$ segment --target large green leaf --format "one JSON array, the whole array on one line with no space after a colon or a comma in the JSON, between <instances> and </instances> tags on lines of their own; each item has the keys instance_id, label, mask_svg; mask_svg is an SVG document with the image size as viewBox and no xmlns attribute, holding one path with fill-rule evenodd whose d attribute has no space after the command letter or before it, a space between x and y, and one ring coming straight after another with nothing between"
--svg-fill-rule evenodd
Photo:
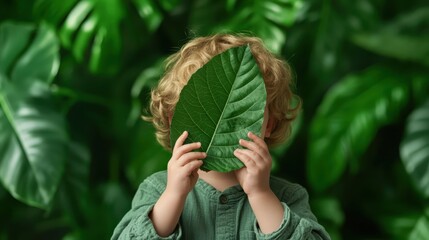
<instances>
[{"instance_id":1,"label":"large green leaf","mask_svg":"<svg viewBox=\"0 0 429 240\"><path fill-rule=\"evenodd\" d=\"M48 207L59 185L63 172L65 161L65 144L67 141L67 136L65 132L65 125L63 117L57 112L48 99L29 99L21 98L18 92L14 89L12 85L6 85L6 80L0 90L0 180L8 191L16 198L28 204L38 207L44 208Z\"/></svg>"},{"instance_id":2,"label":"large green leaf","mask_svg":"<svg viewBox=\"0 0 429 240\"><path fill-rule=\"evenodd\" d=\"M65 146L67 138L63 116L57 111L50 96L49 84L55 76L59 65L58 44L53 32L44 26L37 28L31 25L11 23L5 23L0 26L0 49L5 50L0 52L1 65L0 70L0 180L6 189L16 198L28 204L47 209L56 192L62 176L65 162Z\"/></svg>"},{"instance_id":3,"label":"large green leaf","mask_svg":"<svg viewBox=\"0 0 429 240\"><path fill-rule=\"evenodd\" d=\"M393 121L403 107L407 103L409 86L406 82L413 79L407 79L389 69L373 67L360 74L347 76L329 91L320 106L311 124L310 133L309 150L307 170L308 178L311 185L315 190L322 191L336 182L343 173L348 162L357 160L366 149L379 127Z\"/></svg>"},{"instance_id":4,"label":"large green leaf","mask_svg":"<svg viewBox=\"0 0 429 240\"><path fill-rule=\"evenodd\" d=\"M429 197L429 100L424 104L415 110L410 116L407 123L406 132L400 148L401 158L407 172L408 172L420 191L425 197Z\"/></svg>"},{"instance_id":5,"label":"large green leaf","mask_svg":"<svg viewBox=\"0 0 429 240\"><path fill-rule=\"evenodd\" d=\"M380 29L373 32L362 32L355 34L352 38L353 42L362 47L378 54L402 60L411 61L429 66L429 33L427 30L429 26L429 8L418 8L412 12L400 17L395 21L387 25L383 24Z\"/></svg>"},{"instance_id":6,"label":"large green leaf","mask_svg":"<svg viewBox=\"0 0 429 240\"><path fill-rule=\"evenodd\" d=\"M112 0L107 3L103 1L93 0L66 0L62 1L48 0L38 0L35 6L35 12L40 18L44 19L59 28L59 35L63 46L70 49L77 60L81 62L85 60L88 53L88 59L89 69L94 72L101 73L114 73L120 64L121 42L120 24L124 15L124 7L122 2L118 0Z\"/></svg>"},{"instance_id":7,"label":"large green leaf","mask_svg":"<svg viewBox=\"0 0 429 240\"><path fill-rule=\"evenodd\" d=\"M259 134L264 118L264 112L266 100L265 84L248 45L240 47L232 48L216 56L196 72L192 76L188 83L183 89L176 107L171 126L171 143L173 147L177 139L186 129L189 133L188 142L202 142L201 150L208 154L201 169L225 172L240 168L244 165L233 155L233 151L239 147L238 140L245 137L249 131Z\"/></svg>"}]
</instances>

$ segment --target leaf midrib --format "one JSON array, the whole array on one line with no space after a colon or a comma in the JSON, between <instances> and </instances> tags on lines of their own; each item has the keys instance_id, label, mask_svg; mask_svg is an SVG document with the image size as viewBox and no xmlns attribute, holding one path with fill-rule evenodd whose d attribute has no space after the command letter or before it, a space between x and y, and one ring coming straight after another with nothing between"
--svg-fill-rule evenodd
<instances>
[{"instance_id":1,"label":"leaf midrib","mask_svg":"<svg viewBox=\"0 0 429 240\"><path fill-rule=\"evenodd\" d=\"M233 91L234 87L236 84L237 77L238 73L242 67L244 57L246 56L247 52L248 51L244 51L244 53L241 59L240 58L240 63L239 67L235 73L235 75L233 83L229 92L227 100L224 106L220 116L218 120L212 137L206 151L208 153L210 149L214 139L217 133L218 128L222 118L225 112L226 107L228 104ZM220 59L223 66L223 58L221 57Z\"/></svg>"},{"instance_id":2,"label":"leaf midrib","mask_svg":"<svg viewBox=\"0 0 429 240\"><path fill-rule=\"evenodd\" d=\"M14 123L14 118L11 109L11 107L6 97L2 94L0 94L0 107L2 108L7 120L7 121L11 127L17 139L19 145L23 151L22 151L26 160L28 164L32 170L34 178L35 178L37 183L38 183L37 186L40 186L39 183L38 179L35 173L36 173L35 169L34 168L29 160L29 156L25 150L26 149L23 143L22 139L21 139L16 126ZM44 201L46 200L43 193L40 189L41 188L37 187L37 189L40 195L43 199Z\"/></svg>"}]
</instances>

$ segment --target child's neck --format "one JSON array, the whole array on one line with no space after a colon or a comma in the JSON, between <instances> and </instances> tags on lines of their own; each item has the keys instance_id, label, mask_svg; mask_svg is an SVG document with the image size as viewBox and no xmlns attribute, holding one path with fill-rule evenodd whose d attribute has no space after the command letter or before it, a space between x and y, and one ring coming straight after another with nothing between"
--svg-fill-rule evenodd
<instances>
[{"instance_id":1,"label":"child's neck","mask_svg":"<svg viewBox=\"0 0 429 240\"><path fill-rule=\"evenodd\" d=\"M236 185L239 184L234 172L230 172L226 173L213 171L206 172L199 169L198 173L200 178L212 186L219 191L223 192L224 190L228 188Z\"/></svg>"}]
</instances>

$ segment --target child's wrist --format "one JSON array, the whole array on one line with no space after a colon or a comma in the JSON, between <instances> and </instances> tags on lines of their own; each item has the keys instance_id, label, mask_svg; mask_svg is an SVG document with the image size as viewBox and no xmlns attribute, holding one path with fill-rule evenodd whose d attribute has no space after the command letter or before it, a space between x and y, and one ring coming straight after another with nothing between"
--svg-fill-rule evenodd
<instances>
[{"instance_id":1,"label":"child's wrist","mask_svg":"<svg viewBox=\"0 0 429 240\"><path fill-rule=\"evenodd\" d=\"M186 198L188 194L187 192L178 191L177 189L171 188L170 188L167 186L163 194L167 198L171 199L172 200L181 200L186 199Z\"/></svg>"},{"instance_id":2,"label":"child's wrist","mask_svg":"<svg viewBox=\"0 0 429 240\"><path fill-rule=\"evenodd\" d=\"M254 200L258 201L259 200L263 200L269 198L275 197L277 198L274 193L273 193L271 189L267 189L265 190L257 191L249 194L247 195L249 200L250 201Z\"/></svg>"}]
</instances>

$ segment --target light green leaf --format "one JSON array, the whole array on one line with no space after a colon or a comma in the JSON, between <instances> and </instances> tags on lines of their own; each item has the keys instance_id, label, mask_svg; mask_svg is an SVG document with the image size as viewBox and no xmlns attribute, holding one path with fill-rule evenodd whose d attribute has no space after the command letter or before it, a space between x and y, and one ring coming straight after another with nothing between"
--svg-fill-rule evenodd
<instances>
[{"instance_id":1,"label":"light green leaf","mask_svg":"<svg viewBox=\"0 0 429 240\"><path fill-rule=\"evenodd\" d=\"M39 28L26 24L8 23L0 25L0 49L6 49L0 52L1 65L0 70L0 181L12 196L28 204L38 207L48 208L56 192L62 176L65 162L65 145L67 141L67 136L65 132L65 122L62 116L53 105L49 88L49 84L56 75L59 63L58 44L53 32L43 25Z\"/></svg>"},{"instance_id":2,"label":"light green leaf","mask_svg":"<svg viewBox=\"0 0 429 240\"><path fill-rule=\"evenodd\" d=\"M19 93L4 81L0 90L0 180L8 191L16 198L30 205L42 208L47 208L50 204L56 192L62 176L65 162L65 144L67 141L67 136L65 132L65 125L63 117L56 111L47 99L26 99L19 97Z\"/></svg>"},{"instance_id":3,"label":"light green leaf","mask_svg":"<svg viewBox=\"0 0 429 240\"><path fill-rule=\"evenodd\" d=\"M121 60L121 40L120 25L124 15L124 7L122 2L118 0L111 0L107 5L105 2L96 0L66 0L62 1L48 0L38 0L35 5L35 11L36 15L54 25L59 29L59 35L63 46L72 50L74 57L81 62L85 61L89 63L89 69L93 72L107 74L112 74L116 72Z\"/></svg>"},{"instance_id":4,"label":"light green leaf","mask_svg":"<svg viewBox=\"0 0 429 240\"><path fill-rule=\"evenodd\" d=\"M248 46L232 48L216 56L196 72L192 76L188 83L183 89L176 107L171 126L171 146L174 146L177 139L185 130L190 132L186 142L202 142L201 151L208 153L201 170L214 170L222 172L227 172L240 168L244 165L233 155L233 151L239 147L238 142L240 138L244 139L249 131L259 135L264 118L264 112L266 100L266 92L264 82L258 67Z\"/></svg>"},{"instance_id":5,"label":"light green leaf","mask_svg":"<svg viewBox=\"0 0 429 240\"><path fill-rule=\"evenodd\" d=\"M372 140L378 128L394 120L408 100L409 86L406 82L413 79L406 79L389 69L373 67L360 74L347 76L329 91L318 109L315 117L311 123L307 173L310 184L316 191L323 191L337 181L346 169L347 162L354 163L363 153Z\"/></svg>"},{"instance_id":6,"label":"light green leaf","mask_svg":"<svg viewBox=\"0 0 429 240\"><path fill-rule=\"evenodd\" d=\"M429 197L429 100L424 104L413 111L408 120L407 123L405 135L400 148L401 158L406 170L413 180L420 191L425 197Z\"/></svg>"}]
</instances>

